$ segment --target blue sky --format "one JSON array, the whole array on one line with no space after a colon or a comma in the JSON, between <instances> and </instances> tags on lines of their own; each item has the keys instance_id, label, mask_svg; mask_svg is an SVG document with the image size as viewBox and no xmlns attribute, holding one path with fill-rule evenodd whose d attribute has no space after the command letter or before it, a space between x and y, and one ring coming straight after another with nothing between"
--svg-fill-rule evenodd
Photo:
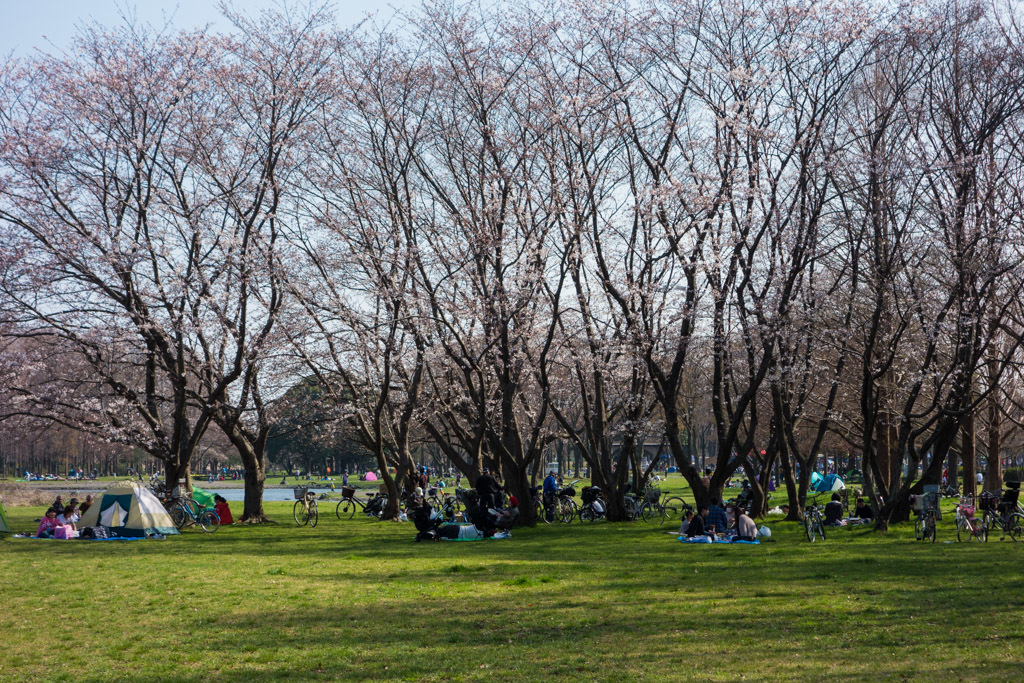
<instances>
[{"instance_id":1,"label":"blue sky","mask_svg":"<svg viewBox=\"0 0 1024 683\"><path fill-rule=\"evenodd\" d=\"M167 18L173 16L173 24L181 29L209 24L225 29L229 28L217 10L214 0L0 0L0 56L13 52L17 56L30 55L36 48L45 52L59 51L67 46L79 25L95 21L106 26L119 25L122 11L134 12L140 21L162 26ZM335 0L333 4L337 21L341 25L355 24L369 13L377 12L380 20L385 20L394 13L394 8L411 8L419 5L418 0ZM260 8L278 6L278 0L234 0L234 6L248 12L257 12Z\"/></svg>"}]
</instances>

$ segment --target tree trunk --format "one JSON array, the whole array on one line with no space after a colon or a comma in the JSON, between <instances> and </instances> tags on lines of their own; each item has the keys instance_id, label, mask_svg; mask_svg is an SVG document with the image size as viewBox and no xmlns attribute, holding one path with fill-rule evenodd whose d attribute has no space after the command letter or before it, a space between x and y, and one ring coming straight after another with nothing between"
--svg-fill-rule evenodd
<instances>
[{"instance_id":1,"label":"tree trunk","mask_svg":"<svg viewBox=\"0 0 1024 683\"><path fill-rule=\"evenodd\" d=\"M963 495L976 498L977 494L976 487L976 474L975 421L973 411L964 417L963 423L961 456L964 472L964 477Z\"/></svg>"},{"instance_id":2,"label":"tree trunk","mask_svg":"<svg viewBox=\"0 0 1024 683\"><path fill-rule=\"evenodd\" d=\"M263 496L266 474L265 443L269 428L262 429L259 434L254 435L235 419L224 418L224 421L218 423L239 454L244 468L244 494L243 513L238 520L238 524L258 524L272 522L266 516L263 509Z\"/></svg>"},{"instance_id":3,"label":"tree trunk","mask_svg":"<svg viewBox=\"0 0 1024 683\"><path fill-rule=\"evenodd\" d=\"M247 463L245 467L244 484L244 495L243 512L238 523L265 523L270 521L266 516L263 509L263 496L266 476L265 459L254 455L251 461L251 465Z\"/></svg>"},{"instance_id":4,"label":"tree trunk","mask_svg":"<svg viewBox=\"0 0 1024 683\"><path fill-rule=\"evenodd\" d=\"M947 454L946 463L946 467L948 474L948 486L956 487L959 483L959 459L958 454L955 449L951 448Z\"/></svg>"},{"instance_id":5,"label":"tree trunk","mask_svg":"<svg viewBox=\"0 0 1024 683\"><path fill-rule=\"evenodd\" d=\"M1001 448L1001 414L994 391L988 401L987 463L984 486L986 490L995 491L1001 491L1003 487Z\"/></svg>"},{"instance_id":6,"label":"tree trunk","mask_svg":"<svg viewBox=\"0 0 1024 683\"><path fill-rule=\"evenodd\" d=\"M504 463L504 486L506 493L513 495L518 499L519 519L523 525L534 527L537 521L536 512L532 503L532 498L530 490L529 466L521 467L510 459L506 459Z\"/></svg>"}]
</instances>

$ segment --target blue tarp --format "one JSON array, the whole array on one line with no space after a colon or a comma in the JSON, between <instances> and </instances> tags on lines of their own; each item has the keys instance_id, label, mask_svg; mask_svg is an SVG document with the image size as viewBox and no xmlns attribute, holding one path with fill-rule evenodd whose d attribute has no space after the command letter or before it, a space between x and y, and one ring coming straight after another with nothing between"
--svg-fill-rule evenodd
<instances>
[{"instance_id":1,"label":"blue tarp","mask_svg":"<svg viewBox=\"0 0 1024 683\"><path fill-rule=\"evenodd\" d=\"M837 474L829 474L820 478L820 481L815 485L814 490L818 492L827 492L840 490L846 487ZM813 480L813 473L812 475L812 482Z\"/></svg>"}]
</instances>

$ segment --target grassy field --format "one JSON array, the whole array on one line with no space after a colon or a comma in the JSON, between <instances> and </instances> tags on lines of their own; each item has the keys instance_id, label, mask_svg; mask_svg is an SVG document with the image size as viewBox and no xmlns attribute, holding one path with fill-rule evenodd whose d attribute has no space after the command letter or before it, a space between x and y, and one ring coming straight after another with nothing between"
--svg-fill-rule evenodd
<instances>
[{"instance_id":1,"label":"grassy field","mask_svg":"<svg viewBox=\"0 0 1024 683\"><path fill-rule=\"evenodd\" d=\"M11 539L0 540L0 678L7 680L389 680L678 680L695 679L1018 680L1024 677L1024 545L992 539L986 545L957 543L949 518L941 524L937 544L915 544L909 524L883 536L864 529L840 529L824 543L808 544L797 525L768 520L775 541L759 546L686 546L656 527L602 523L515 530L510 540L463 543L415 543L412 524L337 519L326 505L318 528L296 528L287 502L266 506L280 524L258 528L223 527L211 536L193 530L161 541L91 543ZM7 510L15 530L33 529L43 508L15 507Z\"/></svg>"}]
</instances>

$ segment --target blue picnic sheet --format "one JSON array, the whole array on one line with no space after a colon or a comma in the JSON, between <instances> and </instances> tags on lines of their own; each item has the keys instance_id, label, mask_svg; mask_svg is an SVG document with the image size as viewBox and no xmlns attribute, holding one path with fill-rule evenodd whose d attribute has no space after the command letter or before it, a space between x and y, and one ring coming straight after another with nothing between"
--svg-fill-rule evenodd
<instances>
[{"instance_id":1,"label":"blue picnic sheet","mask_svg":"<svg viewBox=\"0 0 1024 683\"><path fill-rule=\"evenodd\" d=\"M751 541L733 541L722 538L717 538L714 540L707 536L701 536L690 538L683 536L679 536L677 539L683 543L710 544L719 544L738 545L743 544L758 545L761 543L757 540Z\"/></svg>"}]
</instances>

